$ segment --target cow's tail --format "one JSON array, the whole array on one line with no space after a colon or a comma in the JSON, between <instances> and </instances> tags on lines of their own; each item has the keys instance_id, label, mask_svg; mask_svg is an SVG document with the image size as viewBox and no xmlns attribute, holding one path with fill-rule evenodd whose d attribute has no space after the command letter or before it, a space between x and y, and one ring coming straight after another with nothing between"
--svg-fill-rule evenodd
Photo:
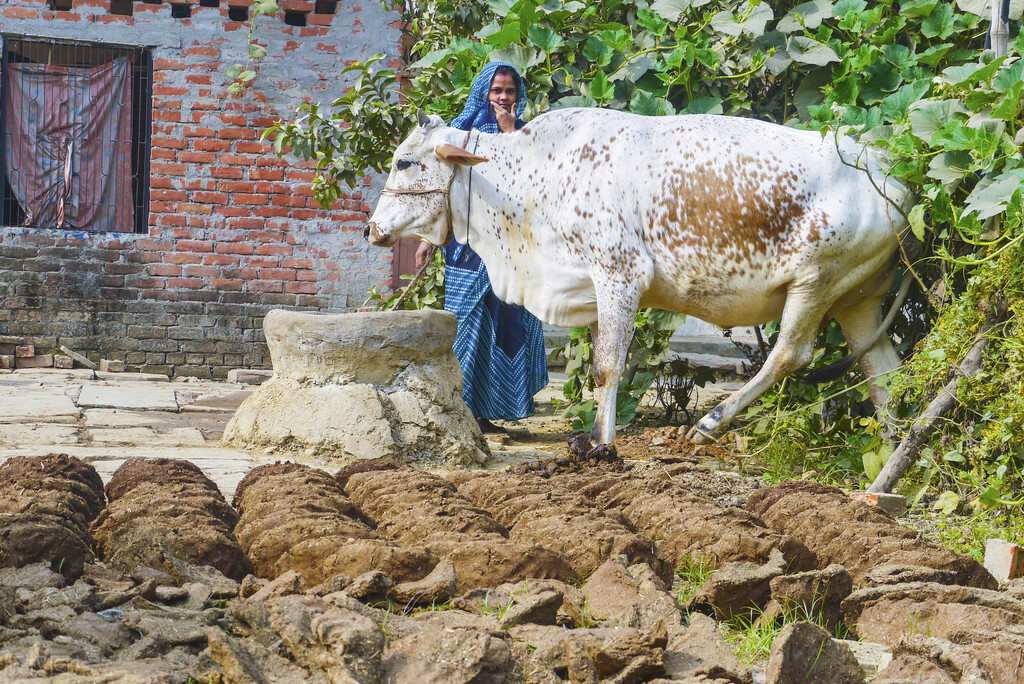
<instances>
[{"instance_id":1,"label":"cow's tail","mask_svg":"<svg viewBox=\"0 0 1024 684\"><path fill-rule=\"evenodd\" d=\"M859 352L850 354L826 366L795 374L796 378L808 384L817 384L837 379L849 371L852 367L867 350L871 349L881 336L886 335L896 316L906 299L913 281L911 277L905 275L895 299L882 323L872 336Z\"/></svg>"}]
</instances>

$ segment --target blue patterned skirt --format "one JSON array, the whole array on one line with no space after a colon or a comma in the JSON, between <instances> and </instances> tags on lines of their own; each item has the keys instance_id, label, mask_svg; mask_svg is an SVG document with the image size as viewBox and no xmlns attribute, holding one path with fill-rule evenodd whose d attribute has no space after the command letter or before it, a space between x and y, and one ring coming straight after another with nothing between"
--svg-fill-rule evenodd
<instances>
[{"instance_id":1,"label":"blue patterned skirt","mask_svg":"<svg viewBox=\"0 0 1024 684\"><path fill-rule=\"evenodd\" d=\"M452 240L445 249L445 309L456 315L458 323L457 335L453 348L463 371L463 398L476 418L512 420L526 417L534 413L533 396L549 383L541 322L522 307L501 302L492 291L485 266L473 250Z\"/></svg>"}]
</instances>

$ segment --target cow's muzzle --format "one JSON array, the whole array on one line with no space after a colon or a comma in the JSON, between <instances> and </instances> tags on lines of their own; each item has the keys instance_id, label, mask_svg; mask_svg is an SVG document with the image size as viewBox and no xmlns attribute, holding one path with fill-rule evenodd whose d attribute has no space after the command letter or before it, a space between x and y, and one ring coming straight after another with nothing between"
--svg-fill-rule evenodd
<instances>
[{"instance_id":1,"label":"cow's muzzle","mask_svg":"<svg viewBox=\"0 0 1024 684\"><path fill-rule=\"evenodd\" d=\"M367 223L364 229L363 234L364 239L369 240L370 233L371 229L371 227L370 223Z\"/></svg>"},{"instance_id":2,"label":"cow's muzzle","mask_svg":"<svg viewBox=\"0 0 1024 684\"><path fill-rule=\"evenodd\" d=\"M394 242L390 235L382 236L379 226L374 221L368 221L363 233L365 239L369 241L372 245L380 247L390 247Z\"/></svg>"}]
</instances>

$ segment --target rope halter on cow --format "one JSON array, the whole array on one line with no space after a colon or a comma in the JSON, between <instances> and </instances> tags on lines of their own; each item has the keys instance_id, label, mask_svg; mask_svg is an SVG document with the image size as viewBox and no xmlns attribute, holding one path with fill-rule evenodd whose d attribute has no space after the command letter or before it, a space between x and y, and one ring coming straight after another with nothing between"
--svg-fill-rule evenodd
<instances>
[{"instance_id":1,"label":"rope halter on cow","mask_svg":"<svg viewBox=\"0 0 1024 684\"><path fill-rule=\"evenodd\" d=\"M403 189L391 188L386 186L381 190L381 194L408 195L422 195L440 193L443 195L447 220L447 230L446 237L453 235L453 213L451 207L450 191L459 168L459 164L455 164L452 173L447 182L444 188L408 189ZM464 149L468 144L470 136L473 131L468 130L461 146ZM479 144L479 136L477 136L477 144ZM470 174L472 170L470 167Z\"/></svg>"}]
</instances>

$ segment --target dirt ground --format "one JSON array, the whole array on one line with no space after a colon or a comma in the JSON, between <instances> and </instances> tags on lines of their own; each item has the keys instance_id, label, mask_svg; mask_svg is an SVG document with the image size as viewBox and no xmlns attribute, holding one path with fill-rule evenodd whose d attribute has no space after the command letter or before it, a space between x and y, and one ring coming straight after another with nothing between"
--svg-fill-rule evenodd
<instances>
[{"instance_id":1,"label":"dirt ground","mask_svg":"<svg viewBox=\"0 0 1024 684\"><path fill-rule=\"evenodd\" d=\"M502 458L483 471L429 472L379 459L331 469L293 461L252 467L232 491L222 491L198 466L178 458L128 459L103 483L93 466L71 455L14 456L0 465L0 680L80 682L790 682L1024 682L1024 585L997 582L978 562L931 543L914 530L833 488L802 480L774 486L734 471L735 445L693 447L675 427L628 428L619 436L616 455L593 450L545 412L508 426L509 434L493 442ZM719 627L722 622L786 625L773 641L770 659L749 663L737 659ZM193 417L207 437L220 428L209 412ZM692 568L715 568L695 585Z\"/></svg>"}]
</instances>

